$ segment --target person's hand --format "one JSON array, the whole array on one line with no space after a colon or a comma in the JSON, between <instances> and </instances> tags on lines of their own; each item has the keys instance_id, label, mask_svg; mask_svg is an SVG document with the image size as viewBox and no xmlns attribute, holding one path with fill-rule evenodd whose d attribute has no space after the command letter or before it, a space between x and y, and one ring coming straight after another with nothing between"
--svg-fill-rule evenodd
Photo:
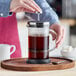
<instances>
[{"instance_id":1,"label":"person's hand","mask_svg":"<svg viewBox=\"0 0 76 76\"><path fill-rule=\"evenodd\" d=\"M33 13L38 12L42 13L42 11L40 7L33 1L35 0L12 0L10 6L10 12L16 12L14 13L19 12L28 12Z\"/></svg>"},{"instance_id":2,"label":"person's hand","mask_svg":"<svg viewBox=\"0 0 76 76\"><path fill-rule=\"evenodd\" d=\"M65 32L64 34L64 29L61 25L57 24L54 24L50 26L50 29L54 30L56 33L56 34L50 31L51 35L52 33L53 39L54 41L56 38L56 48L60 46L59 45L63 42L64 36Z\"/></svg>"}]
</instances>

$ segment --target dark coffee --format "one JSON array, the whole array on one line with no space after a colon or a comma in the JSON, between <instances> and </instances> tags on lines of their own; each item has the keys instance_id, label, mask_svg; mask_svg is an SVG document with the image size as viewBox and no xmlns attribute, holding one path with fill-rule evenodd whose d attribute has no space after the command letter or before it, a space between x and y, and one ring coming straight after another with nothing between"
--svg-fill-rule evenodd
<instances>
[{"instance_id":1,"label":"dark coffee","mask_svg":"<svg viewBox=\"0 0 76 76\"><path fill-rule=\"evenodd\" d=\"M49 57L49 36L37 36L39 37L34 36L30 36L28 37L29 39L29 59L48 59Z\"/></svg>"}]
</instances>

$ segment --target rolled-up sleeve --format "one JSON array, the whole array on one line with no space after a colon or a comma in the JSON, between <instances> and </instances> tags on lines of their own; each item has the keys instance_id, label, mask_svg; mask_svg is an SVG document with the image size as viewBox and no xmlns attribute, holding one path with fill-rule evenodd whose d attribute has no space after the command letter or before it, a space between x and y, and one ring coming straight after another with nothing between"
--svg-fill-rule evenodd
<instances>
[{"instance_id":1,"label":"rolled-up sleeve","mask_svg":"<svg viewBox=\"0 0 76 76\"><path fill-rule=\"evenodd\" d=\"M13 13L8 12L10 11L10 6L11 0L0 0L0 17L6 17L12 14Z\"/></svg>"},{"instance_id":2,"label":"rolled-up sleeve","mask_svg":"<svg viewBox=\"0 0 76 76\"><path fill-rule=\"evenodd\" d=\"M34 0L40 7L41 8L43 13L41 14L40 15L40 21L48 21L52 24L51 25L55 23L59 23L59 19L57 15L47 2L46 0ZM37 20L38 19L38 15L37 14L29 13L31 14L27 13L26 14L26 15L31 17L32 19Z\"/></svg>"}]
</instances>

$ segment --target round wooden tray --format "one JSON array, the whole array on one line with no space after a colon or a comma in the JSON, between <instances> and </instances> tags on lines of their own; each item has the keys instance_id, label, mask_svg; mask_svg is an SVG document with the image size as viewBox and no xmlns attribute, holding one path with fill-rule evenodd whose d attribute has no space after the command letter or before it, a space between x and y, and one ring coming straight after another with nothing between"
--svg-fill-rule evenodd
<instances>
[{"instance_id":1,"label":"round wooden tray","mask_svg":"<svg viewBox=\"0 0 76 76\"><path fill-rule=\"evenodd\" d=\"M54 70L58 70L67 69L71 68L75 66L75 62L69 59L61 58L56 57L52 57L50 58L52 62L54 62L65 61L59 64L55 65L51 63L47 64L27 64L26 61L28 59L23 58L19 58L13 59L5 60L1 62L1 67L9 70L22 71L43 71Z\"/></svg>"}]
</instances>

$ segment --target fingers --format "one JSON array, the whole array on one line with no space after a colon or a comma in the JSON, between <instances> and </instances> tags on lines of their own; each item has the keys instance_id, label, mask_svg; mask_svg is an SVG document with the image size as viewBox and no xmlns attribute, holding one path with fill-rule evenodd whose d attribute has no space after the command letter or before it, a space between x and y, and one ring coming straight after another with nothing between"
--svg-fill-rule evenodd
<instances>
[{"instance_id":1,"label":"fingers","mask_svg":"<svg viewBox=\"0 0 76 76\"><path fill-rule=\"evenodd\" d=\"M21 0L17 1L17 3L13 2L14 6L13 8L12 5L10 11L13 12L30 12L31 13L42 12L41 8L33 1L35 0ZM15 3L15 4L14 5L14 3ZM21 10L21 8L22 8L22 9Z\"/></svg>"},{"instance_id":2,"label":"fingers","mask_svg":"<svg viewBox=\"0 0 76 76\"><path fill-rule=\"evenodd\" d=\"M30 11L32 8L32 12L33 10L35 14L35 12L42 12L41 8L33 1L35 0L23 0L21 1L24 6L25 9L27 4L27 7ZM28 8L28 7L29 7L30 8Z\"/></svg>"},{"instance_id":3,"label":"fingers","mask_svg":"<svg viewBox=\"0 0 76 76\"><path fill-rule=\"evenodd\" d=\"M9 10L16 13L19 12L29 12L34 13L36 11L33 11L27 8L23 8L22 6L18 6L20 7L16 7L16 8Z\"/></svg>"},{"instance_id":4,"label":"fingers","mask_svg":"<svg viewBox=\"0 0 76 76\"><path fill-rule=\"evenodd\" d=\"M14 12L18 12L20 10L21 6L19 6L17 7L10 10L10 11ZM21 12L22 12L22 11L21 10Z\"/></svg>"},{"instance_id":5,"label":"fingers","mask_svg":"<svg viewBox=\"0 0 76 76\"><path fill-rule=\"evenodd\" d=\"M57 47L63 42L64 36L64 28L61 26L57 24L54 24L49 28L55 31L57 35L55 38L56 38L56 47Z\"/></svg>"},{"instance_id":6,"label":"fingers","mask_svg":"<svg viewBox=\"0 0 76 76\"><path fill-rule=\"evenodd\" d=\"M63 31L63 29L60 25L57 32L57 36L56 40L57 44L61 39L63 35L62 29Z\"/></svg>"},{"instance_id":7,"label":"fingers","mask_svg":"<svg viewBox=\"0 0 76 76\"><path fill-rule=\"evenodd\" d=\"M51 31L50 30L50 34L52 35L53 40L57 39L56 38L56 34Z\"/></svg>"},{"instance_id":8,"label":"fingers","mask_svg":"<svg viewBox=\"0 0 76 76\"><path fill-rule=\"evenodd\" d=\"M15 12L26 12L35 13L35 10L31 7L26 4L23 3L23 4L24 7L21 6L16 7L10 10L10 11ZM23 8L25 7L26 7L27 8Z\"/></svg>"},{"instance_id":9,"label":"fingers","mask_svg":"<svg viewBox=\"0 0 76 76\"><path fill-rule=\"evenodd\" d=\"M61 40L57 43L56 44L56 48L58 48L63 42L63 38L61 38Z\"/></svg>"},{"instance_id":10,"label":"fingers","mask_svg":"<svg viewBox=\"0 0 76 76\"><path fill-rule=\"evenodd\" d=\"M62 34L62 26L61 26L57 24L54 24L49 28L55 31L57 35L56 40L56 42L59 42L61 38Z\"/></svg>"},{"instance_id":11,"label":"fingers","mask_svg":"<svg viewBox=\"0 0 76 76\"><path fill-rule=\"evenodd\" d=\"M62 34L60 40L56 42L56 48L58 48L60 44L61 45L63 43L64 37L64 29L62 29Z\"/></svg>"},{"instance_id":12,"label":"fingers","mask_svg":"<svg viewBox=\"0 0 76 76\"><path fill-rule=\"evenodd\" d=\"M15 12L26 12L24 11L29 12L33 13L35 11L32 11L26 8L20 7L16 9Z\"/></svg>"},{"instance_id":13,"label":"fingers","mask_svg":"<svg viewBox=\"0 0 76 76\"><path fill-rule=\"evenodd\" d=\"M56 48L58 48L60 44L61 45L62 44L64 36L64 28L62 31L62 35L58 41L56 41ZM50 32L52 36L54 41L57 37L58 36L54 33L50 31Z\"/></svg>"},{"instance_id":14,"label":"fingers","mask_svg":"<svg viewBox=\"0 0 76 76\"><path fill-rule=\"evenodd\" d=\"M34 12L35 14L35 9L34 9L30 6L27 4L23 2L22 1L22 6L26 9Z\"/></svg>"},{"instance_id":15,"label":"fingers","mask_svg":"<svg viewBox=\"0 0 76 76\"><path fill-rule=\"evenodd\" d=\"M36 11L40 12L41 13L42 13L42 9L36 4L34 0L29 0L32 1L33 5L35 5Z\"/></svg>"}]
</instances>

